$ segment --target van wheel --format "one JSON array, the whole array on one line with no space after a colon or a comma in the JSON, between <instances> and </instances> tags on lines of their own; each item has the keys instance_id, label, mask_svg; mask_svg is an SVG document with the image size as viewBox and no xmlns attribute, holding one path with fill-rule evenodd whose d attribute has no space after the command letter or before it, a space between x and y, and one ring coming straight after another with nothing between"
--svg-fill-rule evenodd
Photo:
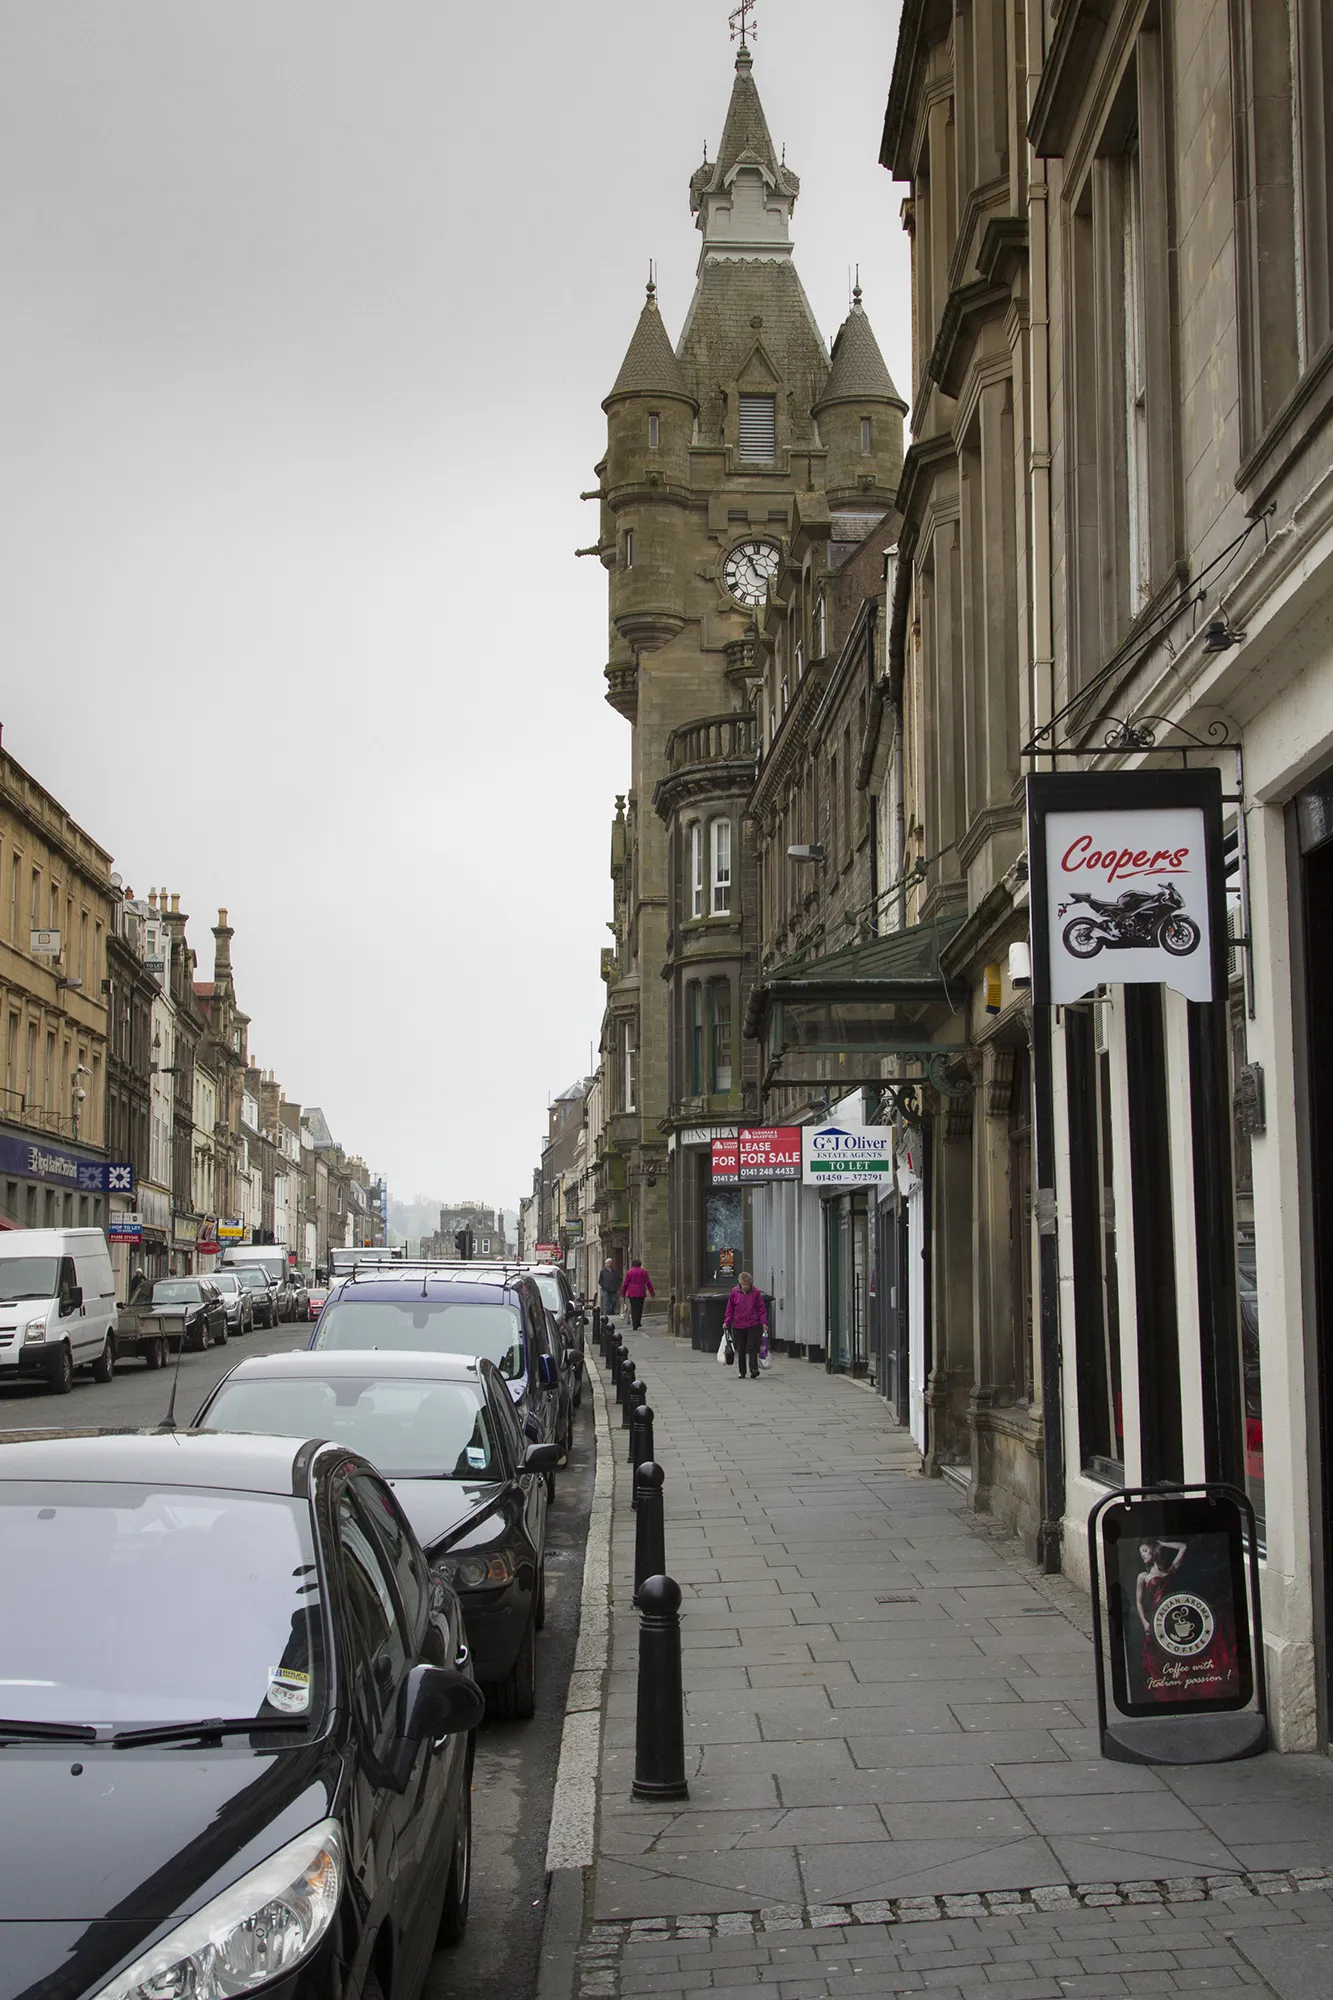
<instances>
[{"instance_id":1,"label":"van wheel","mask_svg":"<svg viewBox=\"0 0 1333 2000\"><path fill-rule=\"evenodd\" d=\"M101 1353L93 1363L91 1369L93 1380L99 1383L109 1383L113 1378L115 1367L115 1351L113 1339L108 1335Z\"/></svg>"},{"instance_id":2,"label":"van wheel","mask_svg":"<svg viewBox=\"0 0 1333 2000\"><path fill-rule=\"evenodd\" d=\"M61 1395L69 1394L72 1389L74 1373L71 1348L67 1342L62 1342L58 1350L54 1364L48 1377L48 1385L52 1392Z\"/></svg>"}]
</instances>

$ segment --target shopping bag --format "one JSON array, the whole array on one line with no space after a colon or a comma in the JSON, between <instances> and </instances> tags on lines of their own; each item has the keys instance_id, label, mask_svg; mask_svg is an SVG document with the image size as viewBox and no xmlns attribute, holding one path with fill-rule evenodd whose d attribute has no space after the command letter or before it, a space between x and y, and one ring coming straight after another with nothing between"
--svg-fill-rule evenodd
<instances>
[{"instance_id":1,"label":"shopping bag","mask_svg":"<svg viewBox=\"0 0 1333 2000\"><path fill-rule=\"evenodd\" d=\"M717 1351L717 1360L720 1365L731 1366L734 1360L734 1349L731 1339L730 1330L724 1328L723 1335Z\"/></svg>"},{"instance_id":2,"label":"shopping bag","mask_svg":"<svg viewBox=\"0 0 1333 2000\"><path fill-rule=\"evenodd\" d=\"M768 1369L771 1365L768 1329L765 1327L761 1336L759 1355L760 1368Z\"/></svg>"}]
</instances>

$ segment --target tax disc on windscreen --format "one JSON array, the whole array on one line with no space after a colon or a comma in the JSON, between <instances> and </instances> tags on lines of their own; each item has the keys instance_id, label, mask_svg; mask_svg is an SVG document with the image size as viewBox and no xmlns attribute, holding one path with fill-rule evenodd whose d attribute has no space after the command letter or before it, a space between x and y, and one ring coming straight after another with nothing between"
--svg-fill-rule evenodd
<instances>
[{"instance_id":1,"label":"tax disc on windscreen","mask_svg":"<svg viewBox=\"0 0 1333 2000\"><path fill-rule=\"evenodd\" d=\"M295 1669L280 1667L271 1670L266 1698L270 1705L281 1713L302 1714L308 1709L310 1701L310 1674Z\"/></svg>"}]
</instances>

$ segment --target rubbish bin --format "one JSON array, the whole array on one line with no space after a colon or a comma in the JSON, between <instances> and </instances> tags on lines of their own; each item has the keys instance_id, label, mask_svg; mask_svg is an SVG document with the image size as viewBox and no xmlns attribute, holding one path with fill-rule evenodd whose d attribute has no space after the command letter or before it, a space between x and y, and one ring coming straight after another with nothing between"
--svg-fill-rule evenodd
<instances>
[{"instance_id":1,"label":"rubbish bin","mask_svg":"<svg viewBox=\"0 0 1333 2000\"><path fill-rule=\"evenodd\" d=\"M718 1291L705 1291L692 1294L690 1298L691 1324L691 1345L694 1350L715 1353L722 1341L723 1324L728 1294Z\"/></svg>"}]
</instances>

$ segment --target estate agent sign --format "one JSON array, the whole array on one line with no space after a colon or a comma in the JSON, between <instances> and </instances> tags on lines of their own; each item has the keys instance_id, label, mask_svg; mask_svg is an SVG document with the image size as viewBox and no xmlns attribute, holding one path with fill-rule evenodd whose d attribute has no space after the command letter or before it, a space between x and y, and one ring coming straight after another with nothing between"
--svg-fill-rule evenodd
<instances>
[{"instance_id":1,"label":"estate agent sign","mask_svg":"<svg viewBox=\"0 0 1333 2000\"><path fill-rule=\"evenodd\" d=\"M1163 983L1192 1001L1207 1002L1224 989L1220 960L1225 948L1225 889L1223 875L1221 777L1216 770L1041 775L1028 778L1028 807L1033 999L1059 1006L1079 1000L1100 984Z\"/></svg>"},{"instance_id":2,"label":"estate agent sign","mask_svg":"<svg viewBox=\"0 0 1333 2000\"><path fill-rule=\"evenodd\" d=\"M802 1156L801 1127L741 1127L738 1133L714 1134L712 1138L712 1185L756 1184L785 1179L801 1179Z\"/></svg>"},{"instance_id":3,"label":"estate agent sign","mask_svg":"<svg viewBox=\"0 0 1333 2000\"><path fill-rule=\"evenodd\" d=\"M804 1184L835 1192L892 1183L895 1171L893 1129L888 1126L856 1126L837 1121L830 1121L802 1128Z\"/></svg>"}]
</instances>

